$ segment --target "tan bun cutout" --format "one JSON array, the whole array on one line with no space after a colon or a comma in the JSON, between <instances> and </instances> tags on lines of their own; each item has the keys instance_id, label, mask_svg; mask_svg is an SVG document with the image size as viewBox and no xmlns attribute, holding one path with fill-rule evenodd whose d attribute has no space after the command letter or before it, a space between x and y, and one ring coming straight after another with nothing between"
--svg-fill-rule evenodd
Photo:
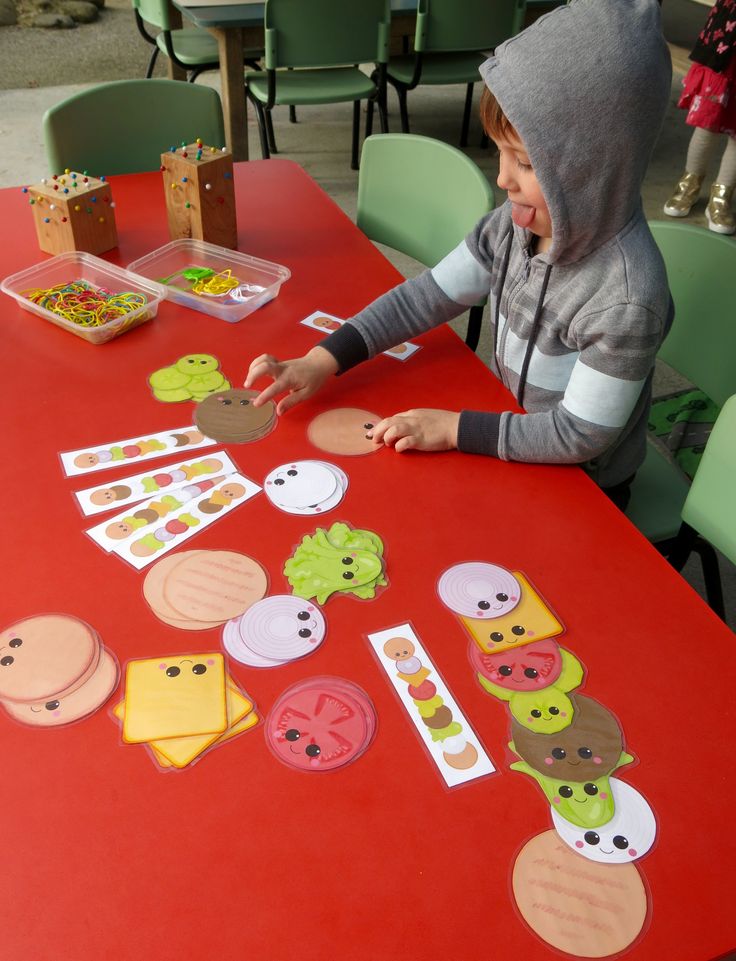
<instances>
[{"instance_id":1,"label":"tan bun cutout","mask_svg":"<svg viewBox=\"0 0 736 961\"><path fill-rule=\"evenodd\" d=\"M465 770L470 768L478 761L478 754L476 749L472 744L467 743L461 752L454 754L447 752L443 752L443 756L448 765L453 768L459 770Z\"/></svg>"},{"instance_id":2,"label":"tan bun cutout","mask_svg":"<svg viewBox=\"0 0 736 961\"><path fill-rule=\"evenodd\" d=\"M604 958L628 948L639 936L647 915L647 894L636 864L605 864L589 861L568 848L560 839L555 831L551 830L534 837L526 844L518 856L513 869L512 884L514 896L521 915L536 934L553 947L579 958Z\"/></svg>"},{"instance_id":3,"label":"tan bun cutout","mask_svg":"<svg viewBox=\"0 0 736 961\"><path fill-rule=\"evenodd\" d=\"M376 445L365 436L371 429L365 425L375 426L383 418L366 410L351 408L339 408L326 411L312 420L307 429L308 438L313 445L329 453L347 455L357 455L371 453L380 449L382 445Z\"/></svg>"},{"instance_id":4,"label":"tan bun cutout","mask_svg":"<svg viewBox=\"0 0 736 961\"><path fill-rule=\"evenodd\" d=\"M164 597L164 590L167 579L172 569L189 556L201 553L201 551L184 551L171 554L162 558L151 567L146 575L143 585L144 598L155 614L167 623L171 620L183 620L183 615L169 604Z\"/></svg>"},{"instance_id":5,"label":"tan bun cutout","mask_svg":"<svg viewBox=\"0 0 736 961\"><path fill-rule=\"evenodd\" d=\"M84 718L95 712L108 698L117 685L119 674L117 661L104 647L101 652L97 668L84 684L71 693L66 695L31 704L20 704L7 701L3 705L11 716L25 724L42 727L59 726Z\"/></svg>"},{"instance_id":6,"label":"tan bun cutout","mask_svg":"<svg viewBox=\"0 0 736 961\"><path fill-rule=\"evenodd\" d=\"M163 591L165 601L179 613L178 618L222 623L241 614L254 603L264 597L268 588L267 575L258 562L245 555L229 551L204 551L186 558L171 570L165 581Z\"/></svg>"}]
</instances>

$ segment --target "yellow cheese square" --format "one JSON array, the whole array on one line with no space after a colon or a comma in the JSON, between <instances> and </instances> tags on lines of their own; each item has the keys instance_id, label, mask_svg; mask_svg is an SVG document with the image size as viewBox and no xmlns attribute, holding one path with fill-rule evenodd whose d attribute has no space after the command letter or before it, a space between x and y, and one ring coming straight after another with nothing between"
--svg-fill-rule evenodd
<instances>
[{"instance_id":1,"label":"yellow cheese square","mask_svg":"<svg viewBox=\"0 0 736 961\"><path fill-rule=\"evenodd\" d=\"M177 768L184 768L210 746L227 735L231 728L252 711L252 704L229 679L226 690L226 704L228 720L228 728L221 734L213 734L153 740L149 744L160 763L164 761Z\"/></svg>"},{"instance_id":2,"label":"yellow cheese square","mask_svg":"<svg viewBox=\"0 0 736 961\"><path fill-rule=\"evenodd\" d=\"M460 616L461 621L481 650L487 653L497 653L507 649L520 646L559 635L564 632L564 627L546 605L523 574L517 571L512 571L521 586L521 596L519 602L511 612L498 618L472 618Z\"/></svg>"},{"instance_id":3,"label":"yellow cheese square","mask_svg":"<svg viewBox=\"0 0 736 961\"><path fill-rule=\"evenodd\" d=\"M219 734L227 728L227 713L224 656L218 652L191 654L130 661L126 668L125 707L123 722L123 741L127 743L140 743L165 738L175 738L206 734Z\"/></svg>"}]
</instances>

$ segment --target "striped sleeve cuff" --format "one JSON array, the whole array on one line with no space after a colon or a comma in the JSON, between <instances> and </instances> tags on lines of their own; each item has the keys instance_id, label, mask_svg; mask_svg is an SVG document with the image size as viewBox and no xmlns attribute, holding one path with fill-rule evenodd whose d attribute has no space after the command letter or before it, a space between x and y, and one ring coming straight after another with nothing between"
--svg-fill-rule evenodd
<instances>
[{"instance_id":1,"label":"striped sleeve cuff","mask_svg":"<svg viewBox=\"0 0 736 961\"><path fill-rule=\"evenodd\" d=\"M369 358L369 349L362 336L354 326L347 322L320 342L319 346L328 351L337 361L339 369L338 374L343 373Z\"/></svg>"},{"instance_id":2,"label":"striped sleeve cuff","mask_svg":"<svg viewBox=\"0 0 736 961\"><path fill-rule=\"evenodd\" d=\"M498 457L498 448L501 413L496 413L462 410L458 428L458 449L463 452Z\"/></svg>"}]
</instances>

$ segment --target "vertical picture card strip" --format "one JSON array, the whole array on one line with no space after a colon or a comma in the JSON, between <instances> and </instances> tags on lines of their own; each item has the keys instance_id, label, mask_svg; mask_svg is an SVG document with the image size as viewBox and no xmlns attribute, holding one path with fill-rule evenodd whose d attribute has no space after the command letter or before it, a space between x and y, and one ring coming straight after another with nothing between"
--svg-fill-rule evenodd
<instances>
[{"instance_id":1,"label":"vertical picture card strip","mask_svg":"<svg viewBox=\"0 0 736 961\"><path fill-rule=\"evenodd\" d=\"M409 622L366 635L376 657L396 692L447 787L453 787L495 772L495 767L449 689L440 676L427 652Z\"/></svg>"},{"instance_id":2,"label":"vertical picture card strip","mask_svg":"<svg viewBox=\"0 0 736 961\"><path fill-rule=\"evenodd\" d=\"M262 488L238 472L230 475L212 489L186 503L183 509L154 521L118 543L113 549L114 553L137 569L141 570L239 506L260 492Z\"/></svg>"},{"instance_id":3,"label":"vertical picture card strip","mask_svg":"<svg viewBox=\"0 0 736 961\"><path fill-rule=\"evenodd\" d=\"M106 469L122 466L179 452L188 454L192 450L217 445L216 441L204 436L194 425L159 432L146 434L125 440L108 442L100 445L91 445L85 448L59 453L65 477L87 474Z\"/></svg>"},{"instance_id":4,"label":"vertical picture card strip","mask_svg":"<svg viewBox=\"0 0 736 961\"><path fill-rule=\"evenodd\" d=\"M84 515L92 516L147 499L159 495L170 493L201 480L236 472L238 467L224 450L210 454L205 454L198 458L191 458L158 468L154 468L112 482L102 483L73 493Z\"/></svg>"}]
</instances>

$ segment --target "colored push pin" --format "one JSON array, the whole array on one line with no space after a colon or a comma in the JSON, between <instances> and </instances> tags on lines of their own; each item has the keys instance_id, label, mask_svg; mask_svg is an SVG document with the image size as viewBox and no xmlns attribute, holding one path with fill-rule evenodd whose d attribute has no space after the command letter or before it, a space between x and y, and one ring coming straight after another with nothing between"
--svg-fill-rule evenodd
<instances>
[{"instance_id":1,"label":"colored push pin","mask_svg":"<svg viewBox=\"0 0 736 961\"><path fill-rule=\"evenodd\" d=\"M209 183L205 183L205 190L209 191L210 190L212 189L212 185Z\"/></svg>"},{"instance_id":2,"label":"colored push pin","mask_svg":"<svg viewBox=\"0 0 736 961\"><path fill-rule=\"evenodd\" d=\"M98 198L96 197L98 196L94 196L91 199L91 201L92 203L96 203Z\"/></svg>"},{"instance_id":3,"label":"colored push pin","mask_svg":"<svg viewBox=\"0 0 736 961\"><path fill-rule=\"evenodd\" d=\"M63 191L64 194L68 194L70 189L65 187Z\"/></svg>"},{"instance_id":4,"label":"colored push pin","mask_svg":"<svg viewBox=\"0 0 736 961\"><path fill-rule=\"evenodd\" d=\"M36 203L35 199L33 198L30 199L30 204L33 205Z\"/></svg>"},{"instance_id":5,"label":"colored push pin","mask_svg":"<svg viewBox=\"0 0 736 961\"><path fill-rule=\"evenodd\" d=\"M81 210L81 206L77 204L74 207L75 212L79 212Z\"/></svg>"},{"instance_id":6,"label":"colored push pin","mask_svg":"<svg viewBox=\"0 0 736 961\"><path fill-rule=\"evenodd\" d=\"M188 178L185 176L183 177L182 178L182 183L186 183L188 182Z\"/></svg>"},{"instance_id":7,"label":"colored push pin","mask_svg":"<svg viewBox=\"0 0 736 961\"><path fill-rule=\"evenodd\" d=\"M51 176L53 180L57 180L58 179L58 175L55 174Z\"/></svg>"},{"instance_id":8,"label":"colored push pin","mask_svg":"<svg viewBox=\"0 0 736 961\"><path fill-rule=\"evenodd\" d=\"M41 181L42 184L45 185L48 183L48 179L46 178L42 178Z\"/></svg>"},{"instance_id":9,"label":"colored push pin","mask_svg":"<svg viewBox=\"0 0 736 961\"><path fill-rule=\"evenodd\" d=\"M48 223L50 222L50 218L46 217L43 221L44 223Z\"/></svg>"},{"instance_id":10,"label":"colored push pin","mask_svg":"<svg viewBox=\"0 0 736 961\"><path fill-rule=\"evenodd\" d=\"M165 166L162 164L159 169L161 173L162 172L166 170Z\"/></svg>"},{"instance_id":11,"label":"colored push pin","mask_svg":"<svg viewBox=\"0 0 736 961\"><path fill-rule=\"evenodd\" d=\"M70 168L65 168L64 173L67 175L69 175L71 172Z\"/></svg>"},{"instance_id":12,"label":"colored push pin","mask_svg":"<svg viewBox=\"0 0 736 961\"><path fill-rule=\"evenodd\" d=\"M71 175L72 179L75 180L76 180L77 176L77 173L76 172L72 172Z\"/></svg>"},{"instance_id":13,"label":"colored push pin","mask_svg":"<svg viewBox=\"0 0 736 961\"><path fill-rule=\"evenodd\" d=\"M190 202L186 202L185 204L185 208L187 208L187 209L191 207L191 203Z\"/></svg>"},{"instance_id":14,"label":"colored push pin","mask_svg":"<svg viewBox=\"0 0 736 961\"><path fill-rule=\"evenodd\" d=\"M203 143L202 139L201 138L197 138L196 140L196 144L200 147L202 147Z\"/></svg>"},{"instance_id":15,"label":"colored push pin","mask_svg":"<svg viewBox=\"0 0 736 961\"><path fill-rule=\"evenodd\" d=\"M62 222L62 223L66 223L68 218L65 216L61 218Z\"/></svg>"},{"instance_id":16,"label":"colored push pin","mask_svg":"<svg viewBox=\"0 0 736 961\"><path fill-rule=\"evenodd\" d=\"M228 171L225 171L223 174L223 178L226 179L230 179L232 178L232 174Z\"/></svg>"},{"instance_id":17,"label":"colored push pin","mask_svg":"<svg viewBox=\"0 0 736 961\"><path fill-rule=\"evenodd\" d=\"M52 210L56 209L55 206L55 204L50 204L50 210Z\"/></svg>"},{"instance_id":18,"label":"colored push pin","mask_svg":"<svg viewBox=\"0 0 736 961\"><path fill-rule=\"evenodd\" d=\"M23 187L21 192L25 194L28 193L28 189L27 187Z\"/></svg>"},{"instance_id":19,"label":"colored push pin","mask_svg":"<svg viewBox=\"0 0 736 961\"><path fill-rule=\"evenodd\" d=\"M228 147L224 146L221 149L222 154L227 152L227 148Z\"/></svg>"},{"instance_id":20,"label":"colored push pin","mask_svg":"<svg viewBox=\"0 0 736 961\"><path fill-rule=\"evenodd\" d=\"M92 214L92 212L93 212L91 207L89 207L85 209L88 214Z\"/></svg>"},{"instance_id":21,"label":"colored push pin","mask_svg":"<svg viewBox=\"0 0 736 961\"><path fill-rule=\"evenodd\" d=\"M182 157L187 159L188 155L186 151L187 150L183 150L182 153Z\"/></svg>"},{"instance_id":22,"label":"colored push pin","mask_svg":"<svg viewBox=\"0 0 736 961\"><path fill-rule=\"evenodd\" d=\"M105 177L104 175L99 178L102 183L106 182L106 175Z\"/></svg>"},{"instance_id":23,"label":"colored push pin","mask_svg":"<svg viewBox=\"0 0 736 961\"><path fill-rule=\"evenodd\" d=\"M113 201L110 202L110 207L113 208L116 206L115 202Z\"/></svg>"},{"instance_id":24,"label":"colored push pin","mask_svg":"<svg viewBox=\"0 0 736 961\"><path fill-rule=\"evenodd\" d=\"M54 184L53 187L54 190L58 191L59 187L59 185L58 184Z\"/></svg>"},{"instance_id":25,"label":"colored push pin","mask_svg":"<svg viewBox=\"0 0 736 961\"><path fill-rule=\"evenodd\" d=\"M178 185L176 182L172 182L171 185L171 189L177 189Z\"/></svg>"},{"instance_id":26,"label":"colored push pin","mask_svg":"<svg viewBox=\"0 0 736 961\"><path fill-rule=\"evenodd\" d=\"M171 146L170 148L170 152L175 152L176 148L175 146Z\"/></svg>"},{"instance_id":27,"label":"colored push pin","mask_svg":"<svg viewBox=\"0 0 736 961\"><path fill-rule=\"evenodd\" d=\"M102 223L106 222L105 221L104 215L99 217L99 222Z\"/></svg>"}]
</instances>

